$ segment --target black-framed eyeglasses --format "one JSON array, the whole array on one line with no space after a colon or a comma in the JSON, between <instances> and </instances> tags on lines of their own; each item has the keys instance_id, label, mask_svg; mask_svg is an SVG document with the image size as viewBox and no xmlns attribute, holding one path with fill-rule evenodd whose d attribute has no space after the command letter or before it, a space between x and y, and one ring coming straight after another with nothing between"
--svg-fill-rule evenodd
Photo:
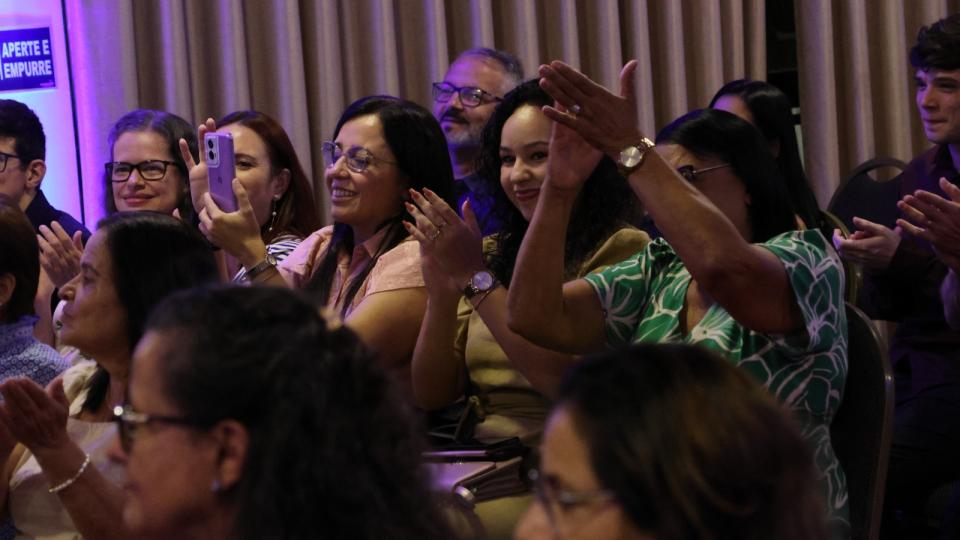
<instances>
[{"instance_id":1,"label":"black-framed eyeglasses","mask_svg":"<svg viewBox=\"0 0 960 540\"><path fill-rule=\"evenodd\" d=\"M339 144L331 141L327 141L322 143L321 147L322 155L325 161L327 168L331 168L339 161L341 157L346 157L346 166L352 171L358 173L364 172L372 162L377 161L396 165L396 162L386 160L375 156L372 152L365 148L357 146L352 147L344 151Z\"/></svg>"},{"instance_id":2,"label":"black-framed eyeglasses","mask_svg":"<svg viewBox=\"0 0 960 540\"><path fill-rule=\"evenodd\" d=\"M4 152L0 152L0 172L5 171L7 164L8 158L15 158L22 161L21 158L17 155Z\"/></svg>"},{"instance_id":3,"label":"black-framed eyeglasses","mask_svg":"<svg viewBox=\"0 0 960 540\"><path fill-rule=\"evenodd\" d=\"M733 166L729 163L725 163L700 169L696 169L691 165L682 166L677 168L677 172L689 182L694 182L698 175L715 170Z\"/></svg>"},{"instance_id":4,"label":"black-framed eyeglasses","mask_svg":"<svg viewBox=\"0 0 960 540\"><path fill-rule=\"evenodd\" d=\"M449 101L455 93L459 94L461 104L466 107L476 107L485 102L498 101L502 101L502 98L496 96L477 87L458 87L447 82L435 82L432 84L433 90L433 96L435 101L441 103L445 103Z\"/></svg>"},{"instance_id":5,"label":"black-framed eyeglasses","mask_svg":"<svg viewBox=\"0 0 960 540\"><path fill-rule=\"evenodd\" d=\"M176 162L160 160L148 160L135 164L124 162L109 162L104 165L112 182L117 183L122 183L127 181L134 170L138 171L141 178L148 181L156 181L161 180L165 177L166 171L168 166L172 165L177 166Z\"/></svg>"},{"instance_id":6,"label":"black-framed eyeglasses","mask_svg":"<svg viewBox=\"0 0 960 540\"><path fill-rule=\"evenodd\" d=\"M615 501L615 494L611 491L606 489L583 491L566 490L559 487L552 479L544 477L535 469L528 471L528 478L532 481L536 498L543 507L552 528L556 529L558 516L563 515L576 508L593 504L605 503Z\"/></svg>"},{"instance_id":7,"label":"black-framed eyeglasses","mask_svg":"<svg viewBox=\"0 0 960 540\"><path fill-rule=\"evenodd\" d=\"M127 404L122 406L118 405L113 408L113 418L116 424L121 447L125 453L130 453L138 431L141 427L152 424L168 424L200 429L210 427L210 423L205 421L190 418L148 414L134 411L131 405Z\"/></svg>"}]
</instances>

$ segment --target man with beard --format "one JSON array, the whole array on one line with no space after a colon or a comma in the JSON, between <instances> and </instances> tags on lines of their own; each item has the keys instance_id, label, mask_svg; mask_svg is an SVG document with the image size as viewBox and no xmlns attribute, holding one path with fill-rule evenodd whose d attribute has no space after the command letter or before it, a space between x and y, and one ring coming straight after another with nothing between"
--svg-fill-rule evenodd
<instances>
[{"instance_id":1,"label":"man with beard","mask_svg":"<svg viewBox=\"0 0 960 540\"><path fill-rule=\"evenodd\" d=\"M473 48L461 53L449 67L443 81L433 83L434 113L445 134L456 181L454 188L459 213L464 201L469 200L484 236L495 232L500 228L494 216L490 215L492 194L488 192L483 180L475 175L475 162L479 153L483 128L501 97L523 80L523 70L519 61L513 54L487 48Z\"/></svg>"}]
</instances>

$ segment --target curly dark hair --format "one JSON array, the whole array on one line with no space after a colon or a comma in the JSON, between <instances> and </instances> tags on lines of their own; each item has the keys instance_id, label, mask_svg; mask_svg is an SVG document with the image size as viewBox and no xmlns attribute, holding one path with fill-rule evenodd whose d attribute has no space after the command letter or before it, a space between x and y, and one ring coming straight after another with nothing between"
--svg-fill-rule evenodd
<instances>
[{"instance_id":1,"label":"curly dark hair","mask_svg":"<svg viewBox=\"0 0 960 540\"><path fill-rule=\"evenodd\" d=\"M931 69L948 70L955 70L960 69L960 13L955 13L919 30L916 41L910 52L909 58L912 66L925 71Z\"/></svg>"},{"instance_id":2,"label":"curly dark hair","mask_svg":"<svg viewBox=\"0 0 960 540\"><path fill-rule=\"evenodd\" d=\"M334 140L344 125L353 119L369 115L376 115L381 123L385 140L396 160L396 164L407 183L407 187L420 191L427 187L450 204L452 199L453 173L445 137L439 124L430 111L415 103L392 96L375 95L361 98L350 104L340 117L333 134ZM354 247L353 229L347 224L335 222L332 238L307 285L306 289L315 291L321 300L328 301L340 253L350 253ZM387 233L370 260L351 282L344 295L341 316L345 314L367 277L382 255L396 246L408 236L402 221L415 221L401 204L397 214L378 226L377 230L387 229Z\"/></svg>"},{"instance_id":3,"label":"curly dark hair","mask_svg":"<svg viewBox=\"0 0 960 540\"><path fill-rule=\"evenodd\" d=\"M151 316L146 328L176 340L177 350L164 361L160 387L180 413L206 426L228 418L240 422L249 431L249 444L241 480L221 493L236 515L231 537L241 539L282 538L310 538L371 540L385 538L408 540L450 538L445 523L432 499L420 457L423 447L410 406L356 335L344 326L330 328L319 308L302 293L280 288L252 287L214 287L182 291L163 302Z\"/></svg>"},{"instance_id":4,"label":"curly dark hair","mask_svg":"<svg viewBox=\"0 0 960 540\"><path fill-rule=\"evenodd\" d=\"M761 132L768 143L777 143L780 152L775 158L795 210L807 228L829 230L828 239L832 233L832 226L824 225L819 204L804 171L799 151L789 98L778 88L768 82L744 79L739 79L723 85L714 96L710 103L709 107L713 109L720 98L728 95L740 98L750 111L755 126Z\"/></svg>"},{"instance_id":5,"label":"curly dark hair","mask_svg":"<svg viewBox=\"0 0 960 540\"><path fill-rule=\"evenodd\" d=\"M569 411L575 430L588 447L591 467L603 488L609 490L637 528L663 540L737 538L742 539L816 540L826 538L826 514L810 449L788 412L747 373L708 349L678 344L644 344L586 359L568 370L561 384L557 408Z\"/></svg>"},{"instance_id":6,"label":"curly dark hair","mask_svg":"<svg viewBox=\"0 0 960 540\"><path fill-rule=\"evenodd\" d=\"M476 171L486 184L488 193L493 194L492 214L504 225L496 237L496 247L492 253L487 254L487 265L500 282L509 287L518 252L529 223L508 198L501 184L500 177L501 162L500 155L501 134L504 125L518 108L527 105L539 108L554 102L538 85L538 80L534 79L521 84L504 96L483 130L481 150ZM611 159L605 156L586 180L573 211L565 242L565 277L575 277L580 266L614 232L628 223L637 209L637 199Z\"/></svg>"},{"instance_id":7,"label":"curly dark hair","mask_svg":"<svg viewBox=\"0 0 960 540\"><path fill-rule=\"evenodd\" d=\"M9 99L0 99L0 136L14 138L14 152L19 158L19 165L22 170L26 168L32 160L45 160L46 141L42 125L36 113L23 103Z\"/></svg>"}]
</instances>

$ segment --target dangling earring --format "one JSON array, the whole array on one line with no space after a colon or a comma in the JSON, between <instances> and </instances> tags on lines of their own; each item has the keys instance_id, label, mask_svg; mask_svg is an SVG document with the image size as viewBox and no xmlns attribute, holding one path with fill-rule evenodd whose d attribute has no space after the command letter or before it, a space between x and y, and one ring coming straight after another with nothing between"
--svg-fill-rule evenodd
<instances>
[{"instance_id":1,"label":"dangling earring","mask_svg":"<svg viewBox=\"0 0 960 540\"><path fill-rule=\"evenodd\" d=\"M268 228L268 233L272 232L276 221L278 212L276 208L279 197L275 196L271 203L271 220L270 224Z\"/></svg>"}]
</instances>

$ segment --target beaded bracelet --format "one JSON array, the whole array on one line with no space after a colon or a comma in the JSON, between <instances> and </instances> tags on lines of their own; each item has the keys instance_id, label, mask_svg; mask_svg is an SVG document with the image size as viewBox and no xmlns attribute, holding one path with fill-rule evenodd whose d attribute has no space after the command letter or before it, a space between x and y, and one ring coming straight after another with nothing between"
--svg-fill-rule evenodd
<instances>
[{"instance_id":1,"label":"beaded bracelet","mask_svg":"<svg viewBox=\"0 0 960 540\"><path fill-rule=\"evenodd\" d=\"M49 493L57 493L65 489L74 483L84 472L91 462L91 458L89 454L85 453L85 459L77 472L69 479L53 487L49 488Z\"/></svg>"}]
</instances>

